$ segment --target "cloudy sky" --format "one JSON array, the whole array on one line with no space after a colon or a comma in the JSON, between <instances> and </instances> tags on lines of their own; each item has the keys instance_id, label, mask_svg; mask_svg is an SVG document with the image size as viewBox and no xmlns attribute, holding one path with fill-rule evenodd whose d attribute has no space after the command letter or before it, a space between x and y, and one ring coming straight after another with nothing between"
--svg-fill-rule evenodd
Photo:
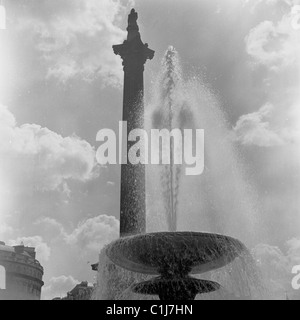
<instances>
[{"instance_id":1,"label":"cloudy sky","mask_svg":"<svg viewBox=\"0 0 300 320\"><path fill-rule=\"evenodd\" d=\"M100 168L95 161L97 131L103 128L117 129L122 109L122 71L121 60L113 54L111 46L124 41L128 13L134 5L139 14L139 23L142 37L156 52L155 59L146 65L146 97L150 96L151 83L159 69L162 56L169 45L174 45L179 53L185 74L197 74L215 94L225 114L231 136L243 159L259 204L260 231L255 243L251 245L257 258L267 271L271 264L278 266L278 272L284 280L278 286L285 286L289 281L291 266L300 260L300 148L300 92L299 88L300 54L300 27L298 21L300 1L294 0L2 0L7 10L7 30L0 30L0 239L12 244L23 242L28 245L36 246L39 258L45 269L44 299L63 294L79 281L86 280L94 282L90 264L96 262L100 248L118 236L119 218L119 167Z\"/></svg>"}]
</instances>

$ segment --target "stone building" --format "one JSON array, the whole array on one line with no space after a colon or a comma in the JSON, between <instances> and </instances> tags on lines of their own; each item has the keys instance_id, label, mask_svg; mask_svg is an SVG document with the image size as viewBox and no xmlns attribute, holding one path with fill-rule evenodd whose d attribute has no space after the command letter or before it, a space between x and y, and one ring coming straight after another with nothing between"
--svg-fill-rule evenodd
<instances>
[{"instance_id":1,"label":"stone building","mask_svg":"<svg viewBox=\"0 0 300 320\"><path fill-rule=\"evenodd\" d=\"M7 246L4 242L0 242L0 300L40 300L41 296L41 290L44 283L42 280L44 271L42 266L36 259L36 255L35 248L31 247L25 247L24 245L12 246Z\"/></svg>"},{"instance_id":2,"label":"stone building","mask_svg":"<svg viewBox=\"0 0 300 320\"><path fill-rule=\"evenodd\" d=\"M89 285L87 281L84 281L74 287L70 292L68 292L66 297L60 298L55 298L52 300L90 300L94 289L94 287Z\"/></svg>"}]
</instances>

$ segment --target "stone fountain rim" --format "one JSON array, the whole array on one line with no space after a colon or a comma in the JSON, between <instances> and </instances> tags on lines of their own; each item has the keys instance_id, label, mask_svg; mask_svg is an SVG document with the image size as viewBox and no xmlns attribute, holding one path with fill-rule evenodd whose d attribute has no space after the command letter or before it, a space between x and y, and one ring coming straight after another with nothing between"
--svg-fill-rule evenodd
<instances>
[{"instance_id":1,"label":"stone fountain rim","mask_svg":"<svg viewBox=\"0 0 300 320\"><path fill-rule=\"evenodd\" d=\"M168 236L173 239L182 237L198 238L198 242L202 238L218 241L218 240L225 241L231 246L236 249L235 252L230 252L230 255L221 254L218 258L198 266L192 267L190 274L201 274L222 268L233 261L247 249L240 241L232 237L215 233L197 232L192 232L188 231L186 232L159 232L136 235L121 238L113 242L105 248L106 254L111 261L118 266L130 271L150 275L158 275L162 274L158 271L158 267L154 267L136 262L125 257L124 252L119 251L117 255L112 253L112 250L116 249L119 244L125 245L130 243L130 241L138 242L145 239L159 236L162 238L167 239Z\"/></svg>"}]
</instances>

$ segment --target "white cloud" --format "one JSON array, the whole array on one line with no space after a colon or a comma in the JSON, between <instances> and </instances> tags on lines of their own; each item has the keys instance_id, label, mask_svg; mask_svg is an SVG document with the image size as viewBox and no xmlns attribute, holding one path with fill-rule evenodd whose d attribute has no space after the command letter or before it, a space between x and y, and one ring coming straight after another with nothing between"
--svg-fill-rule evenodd
<instances>
[{"instance_id":1,"label":"white cloud","mask_svg":"<svg viewBox=\"0 0 300 320\"><path fill-rule=\"evenodd\" d=\"M295 17L292 10L297 1L284 1L283 9L278 10L281 14L277 22L269 21L263 21L259 25L252 29L246 39L246 48L247 52L253 59L258 64L266 66L267 80L265 78L266 92L269 92L268 102L257 111L240 117L234 128L234 133L235 139L245 145L255 145L263 147L280 146L292 143L299 143L300 139L299 85L300 61L300 32L293 27L292 22ZM279 3L279 1L267 1L266 5Z\"/></svg>"},{"instance_id":2,"label":"white cloud","mask_svg":"<svg viewBox=\"0 0 300 320\"><path fill-rule=\"evenodd\" d=\"M94 256L95 253L99 253L102 248L107 244L118 238L119 234L119 221L113 216L102 215L85 220L79 223L77 227L70 232L68 232L60 222L52 218L44 217L36 221L34 224L40 227L46 237L50 239L60 239L61 244L71 245L74 248L84 249ZM78 252L78 249L74 250Z\"/></svg>"},{"instance_id":3,"label":"white cloud","mask_svg":"<svg viewBox=\"0 0 300 320\"><path fill-rule=\"evenodd\" d=\"M44 241L42 237L38 236L35 236L31 237L20 237L15 240L11 240L9 241L9 245L18 245L23 242L25 246L35 247L37 255L36 258L39 260L44 261L48 261L50 257L51 251L50 247Z\"/></svg>"},{"instance_id":4,"label":"white cloud","mask_svg":"<svg viewBox=\"0 0 300 320\"><path fill-rule=\"evenodd\" d=\"M270 21L261 22L259 25L252 29L246 39L246 48L247 52L256 62L267 66L274 71L279 71L286 67L293 66L297 63L299 67L300 57L299 55L300 51L299 32L292 27L292 22L295 17L292 13L292 8L290 8L290 12L284 15L281 20L277 23Z\"/></svg>"},{"instance_id":5,"label":"white cloud","mask_svg":"<svg viewBox=\"0 0 300 320\"><path fill-rule=\"evenodd\" d=\"M34 222L34 225L38 226L42 231L45 238L46 237L47 237L53 240L57 238L62 236L64 237L66 233L65 234L65 230L62 224L55 220L55 219L47 217L43 217Z\"/></svg>"},{"instance_id":6,"label":"white cloud","mask_svg":"<svg viewBox=\"0 0 300 320\"><path fill-rule=\"evenodd\" d=\"M61 275L63 276L53 277L49 280L48 285L44 287L42 291L42 295L44 300L50 300L56 297L63 297L78 284L81 282L77 280L72 277L73 276L69 276Z\"/></svg>"},{"instance_id":7,"label":"white cloud","mask_svg":"<svg viewBox=\"0 0 300 320\"><path fill-rule=\"evenodd\" d=\"M0 171L3 180L5 176L10 183L15 182L14 186L16 189L21 186L30 187L43 191L62 189L68 196L69 192L66 182L71 179L84 182L92 179L97 176L97 167L95 157L95 150L89 143L75 136L68 137L64 137L46 128L33 124L25 124L21 126L17 126L14 116L10 113L6 107L0 105Z\"/></svg>"},{"instance_id":8,"label":"white cloud","mask_svg":"<svg viewBox=\"0 0 300 320\"><path fill-rule=\"evenodd\" d=\"M15 22L19 29L27 33L32 33L34 42L37 50L41 53L48 66L48 76L56 78L63 82L73 78L80 78L86 80L92 80L98 77L102 78L104 84L115 85L120 84L122 73L120 60L112 53L112 45L122 43L125 38L126 34L118 25L122 17L126 16L129 9L129 5L133 5L133 0L124 1L120 0L52 0L50 1L35 1L26 4L26 6L17 18ZM18 2L19 6L24 1L20 0Z\"/></svg>"},{"instance_id":9,"label":"white cloud","mask_svg":"<svg viewBox=\"0 0 300 320\"><path fill-rule=\"evenodd\" d=\"M268 10L272 10L273 9L272 6L279 6L285 8L288 6L291 6L293 3L299 1L297 0L254 0L245 0L245 3L250 6L250 11L252 14L256 13L258 9L262 8L264 9L269 6Z\"/></svg>"},{"instance_id":10,"label":"white cloud","mask_svg":"<svg viewBox=\"0 0 300 320\"><path fill-rule=\"evenodd\" d=\"M268 104L263 106L259 111L245 115L241 116L236 125L233 129L235 137L235 139L245 145L256 145L262 147L266 147L283 145L284 141L279 132L272 130L268 121L267 121L270 117L274 108L272 105Z\"/></svg>"},{"instance_id":11,"label":"white cloud","mask_svg":"<svg viewBox=\"0 0 300 320\"><path fill-rule=\"evenodd\" d=\"M99 253L102 247L114 240L118 238L119 234L119 221L115 217L111 216L104 215L100 215L100 216L81 222L78 226L72 233L65 236L66 243L73 245L77 245L82 248L86 248L93 251Z\"/></svg>"}]
</instances>

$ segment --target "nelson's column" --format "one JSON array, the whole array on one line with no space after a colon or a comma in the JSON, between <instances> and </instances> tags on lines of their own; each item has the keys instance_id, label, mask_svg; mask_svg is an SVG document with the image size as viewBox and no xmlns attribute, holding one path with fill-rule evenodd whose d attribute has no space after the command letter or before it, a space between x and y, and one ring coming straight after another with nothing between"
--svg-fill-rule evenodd
<instances>
[{"instance_id":1,"label":"nelson's column","mask_svg":"<svg viewBox=\"0 0 300 320\"><path fill-rule=\"evenodd\" d=\"M137 22L138 16L133 8L128 18L128 35L123 44L113 46L114 53L121 56L123 61L124 71L123 122L127 121L128 133L135 129L142 129L144 126L144 81L143 77L144 69L144 65L148 59L154 58L154 51L148 48L148 44L144 44L141 39ZM120 237L131 235L145 233L146 229L146 210L145 187L145 166L141 164L136 165L130 164L128 160L126 164L122 164L121 169L121 190L120 213ZM128 151L135 142L127 142L127 150Z\"/></svg>"}]
</instances>

